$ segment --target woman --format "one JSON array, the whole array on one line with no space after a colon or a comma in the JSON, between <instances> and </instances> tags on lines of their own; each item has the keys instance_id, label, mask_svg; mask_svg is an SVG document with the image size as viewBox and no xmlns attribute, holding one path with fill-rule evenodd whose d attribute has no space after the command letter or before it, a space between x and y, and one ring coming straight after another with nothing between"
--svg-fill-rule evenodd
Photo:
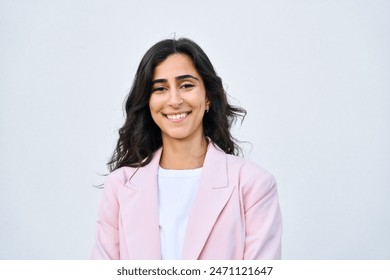
<instances>
[{"instance_id":1,"label":"woman","mask_svg":"<svg viewBox=\"0 0 390 280\"><path fill-rule=\"evenodd\" d=\"M229 131L232 124L238 116L245 115L245 110L229 105L221 81L207 56L197 44L187 38L162 40L150 48L144 56L137 71L132 88L126 102L126 122L119 132L119 138L116 149L109 163L110 172L105 183L103 198L98 213L96 240L92 255L93 259L278 259L281 255L281 218L275 181L272 175L253 163L236 156L239 149Z\"/></svg>"}]
</instances>

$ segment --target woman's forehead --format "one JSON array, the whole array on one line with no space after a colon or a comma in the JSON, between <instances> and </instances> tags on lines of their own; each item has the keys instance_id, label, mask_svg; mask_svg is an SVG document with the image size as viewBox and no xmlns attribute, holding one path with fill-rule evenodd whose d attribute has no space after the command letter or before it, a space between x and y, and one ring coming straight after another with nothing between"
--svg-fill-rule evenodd
<instances>
[{"instance_id":1,"label":"woman's forehead","mask_svg":"<svg viewBox=\"0 0 390 280\"><path fill-rule=\"evenodd\" d=\"M191 58L187 55L181 54L172 54L159 64L155 68L153 72L153 80L158 79L167 79L189 74L195 76L199 76L198 72L193 63Z\"/></svg>"}]
</instances>

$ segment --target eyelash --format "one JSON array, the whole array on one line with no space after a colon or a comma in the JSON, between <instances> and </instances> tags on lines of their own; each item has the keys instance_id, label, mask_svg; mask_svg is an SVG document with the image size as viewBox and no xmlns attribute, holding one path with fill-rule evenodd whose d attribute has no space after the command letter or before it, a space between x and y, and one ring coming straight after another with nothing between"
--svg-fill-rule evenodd
<instances>
[{"instance_id":1,"label":"eyelash","mask_svg":"<svg viewBox=\"0 0 390 280\"><path fill-rule=\"evenodd\" d=\"M194 85L192 84L184 84L180 87L182 88L183 86L184 89L188 89L194 87Z\"/></svg>"},{"instance_id":2,"label":"eyelash","mask_svg":"<svg viewBox=\"0 0 390 280\"><path fill-rule=\"evenodd\" d=\"M184 84L179 87L185 89L190 89L194 87L194 85L192 84ZM153 92L159 91L163 91L167 88L163 87L155 87L157 88L153 88L152 91Z\"/></svg>"},{"instance_id":3,"label":"eyelash","mask_svg":"<svg viewBox=\"0 0 390 280\"><path fill-rule=\"evenodd\" d=\"M158 88L153 88L152 92L158 91L162 91L166 89L163 87L156 87Z\"/></svg>"}]
</instances>

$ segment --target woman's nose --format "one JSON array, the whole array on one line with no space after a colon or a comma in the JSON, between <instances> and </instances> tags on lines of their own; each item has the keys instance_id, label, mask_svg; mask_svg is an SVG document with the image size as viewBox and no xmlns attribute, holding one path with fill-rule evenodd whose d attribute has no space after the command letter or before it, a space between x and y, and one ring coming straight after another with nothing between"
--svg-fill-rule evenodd
<instances>
[{"instance_id":1,"label":"woman's nose","mask_svg":"<svg viewBox=\"0 0 390 280\"><path fill-rule=\"evenodd\" d=\"M167 104L174 107L177 107L183 103L183 100L178 89L174 88L171 88L169 91Z\"/></svg>"}]
</instances>

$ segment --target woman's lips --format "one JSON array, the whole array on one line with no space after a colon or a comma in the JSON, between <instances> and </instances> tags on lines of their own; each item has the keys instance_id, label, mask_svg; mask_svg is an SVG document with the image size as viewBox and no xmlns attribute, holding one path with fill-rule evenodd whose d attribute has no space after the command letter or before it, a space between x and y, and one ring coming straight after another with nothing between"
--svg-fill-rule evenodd
<instances>
[{"instance_id":1,"label":"woman's lips","mask_svg":"<svg viewBox=\"0 0 390 280\"><path fill-rule=\"evenodd\" d=\"M191 112L182 112L184 113L170 114L163 114L165 117L172 121L180 121L186 118L190 113Z\"/></svg>"}]
</instances>

